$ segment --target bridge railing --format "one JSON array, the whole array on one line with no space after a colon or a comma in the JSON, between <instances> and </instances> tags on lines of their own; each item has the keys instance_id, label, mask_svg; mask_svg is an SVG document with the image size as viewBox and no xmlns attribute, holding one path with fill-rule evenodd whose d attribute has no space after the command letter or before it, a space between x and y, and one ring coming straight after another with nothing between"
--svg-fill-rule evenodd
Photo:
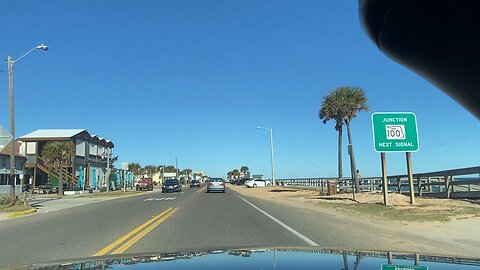
<instances>
[{"instance_id":1,"label":"bridge railing","mask_svg":"<svg viewBox=\"0 0 480 270\"><path fill-rule=\"evenodd\" d=\"M415 193L421 196L445 197L480 198L480 166L472 167L423 173L419 173L413 174ZM352 192L353 182L351 178L341 178L330 177L326 178L298 178L276 179L276 182L280 185L306 187L311 188L320 189L322 193L326 193L328 181L336 181L337 187L337 192L343 193L346 192ZM408 193L409 191L408 175L394 175L387 177L389 192ZM364 177L360 179L360 192L382 192L382 181L381 177Z\"/></svg>"}]
</instances>

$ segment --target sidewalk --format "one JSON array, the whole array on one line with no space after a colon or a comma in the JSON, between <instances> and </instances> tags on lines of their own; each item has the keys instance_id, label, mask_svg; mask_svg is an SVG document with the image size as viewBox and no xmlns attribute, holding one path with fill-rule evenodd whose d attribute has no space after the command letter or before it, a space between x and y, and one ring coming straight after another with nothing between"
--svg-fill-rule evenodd
<instances>
[{"instance_id":1,"label":"sidewalk","mask_svg":"<svg viewBox=\"0 0 480 270\"><path fill-rule=\"evenodd\" d=\"M85 205L111 200L130 197L140 195L152 193L161 192L161 190L157 190L145 192L129 194L125 195L117 196L111 196L101 197L84 195L66 196L59 198L55 195L32 195L29 199L29 204L36 209L36 212L32 211L26 212L24 214L17 212L18 216L13 218L18 218L26 215L47 213L49 212L56 211L73 207ZM12 219L10 216L15 213L0 212L0 222L7 220Z\"/></svg>"}]
</instances>

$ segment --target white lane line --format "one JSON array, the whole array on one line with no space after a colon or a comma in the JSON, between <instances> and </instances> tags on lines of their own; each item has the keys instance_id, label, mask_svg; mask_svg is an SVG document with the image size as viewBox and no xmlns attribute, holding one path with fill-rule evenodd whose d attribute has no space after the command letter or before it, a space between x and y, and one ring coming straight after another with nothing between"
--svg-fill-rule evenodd
<instances>
[{"instance_id":1,"label":"white lane line","mask_svg":"<svg viewBox=\"0 0 480 270\"><path fill-rule=\"evenodd\" d=\"M144 200L145 202L150 201L160 201L165 200L165 201L169 200L173 200L177 198L175 197L163 197L159 198L149 198Z\"/></svg>"},{"instance_id":2,"label":"white lane line","mask_svg":"<svg viewBox=\"0 0 480 270\"><path fill-rule=\"evenodd\" d=\"M241 197L239 198L241 199L263 214L293 234L305 242L309 245L314 246L319 246L319 244L318 244L312 240L300 233L289 226L282 222L263 210L253 204L247 200Z\"/></svg>"}]
</instances>

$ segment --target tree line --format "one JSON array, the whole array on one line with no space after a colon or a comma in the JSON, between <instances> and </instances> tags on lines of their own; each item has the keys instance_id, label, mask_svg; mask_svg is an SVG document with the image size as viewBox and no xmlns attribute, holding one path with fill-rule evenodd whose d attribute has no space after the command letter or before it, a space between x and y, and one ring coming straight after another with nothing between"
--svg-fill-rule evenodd
<instances>
[{"instance_id":1,"label":"tree line","mask_svg":"<svg viewBox=\"0 0 480 270\"><path fill-rule=\"evenodd\" d=\"M147 165L143 167L138 163L130 163L127 169L135 175L147 175L149 178L158 173L177 173L178 177L187 177L188 179L197 177L205 177L204 173L193 173L193 170L189 168L182 169L178 169L172 165Z\"/></svg>"}]
</instances>

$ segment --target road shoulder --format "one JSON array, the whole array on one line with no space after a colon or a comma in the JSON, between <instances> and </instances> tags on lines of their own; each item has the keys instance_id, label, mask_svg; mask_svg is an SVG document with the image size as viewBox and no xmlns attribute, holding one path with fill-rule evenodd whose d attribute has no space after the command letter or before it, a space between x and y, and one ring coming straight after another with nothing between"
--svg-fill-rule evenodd
<instances>
[{"instance_id":1,"label":"road shoulder","mask_svg":"<svg viewBox=\"0 0 480 270\"><path fill-rule=\"evenodd\" d=\"M469 213L465 215L459 215L449 220L441 218L428 220L436 214L429 212L427 216L423 218L421 212L410 215L411 218L420 217L419 220L406 219L402 221L402 215L396 219L390 219L391 214L375 216L375 210L380 213L391 212L392 208L378 204L374 204L373 207L363 204L359 204L347 198L339 200L335 199L335 203L327 203L318 199L318 191L312 190L297 190L293 191L289 188L283 187L257 188L255 189L238 186L229 185L228 187L242 196L248 197L275 203L279 205L288 206L302 209L306 211L313 211L322 214L327 214L351 224L358 224L355 226L365 226L380 231L386 228L395 235L409 234L424 239L445 243L446 246L452 246L451 250L455 251L453 246L459 247L463 250L468 250L478 254L480 253L480 236L476 231L480 222L480 217L476 217L480 212ZM413 210L412 206L408 205L408 197L406 205L400 204L401 213L409 214ZM435 199L441 202L435 201L437 208L444 207L449 202L441 201L444 199ZM368 213L365 213L363 208L361 211L352 211L362 207L369 207ZM458 205L464 205L463 202L453 202L454 206L452 208L458 208ZM427 206L419 206L419 208L424 208ZM427 202L432 205L432 200ZM451 208L447 207L446 212Z\"/></svg>"},{"instance_id":2,"label":"road shoulder","mask_svg":"<svg viewBox=\"0 0 480 270\"><path fill-rule=\"evenodd\" d=\"M54 196L32 196L29 201L31 208L26 210L7 212L0 212L0 222L3 221L27 216L35 214L39 214L68 209L74 207L78 207L90 204L119 199L128 198L135 196L147 195L160 192L160 189L148 192L135 192L137 191L122 193L113 193L109 194L105 193L98 193L75 196L66 196L62 197Z\"/></svg>"}]
</instances>

